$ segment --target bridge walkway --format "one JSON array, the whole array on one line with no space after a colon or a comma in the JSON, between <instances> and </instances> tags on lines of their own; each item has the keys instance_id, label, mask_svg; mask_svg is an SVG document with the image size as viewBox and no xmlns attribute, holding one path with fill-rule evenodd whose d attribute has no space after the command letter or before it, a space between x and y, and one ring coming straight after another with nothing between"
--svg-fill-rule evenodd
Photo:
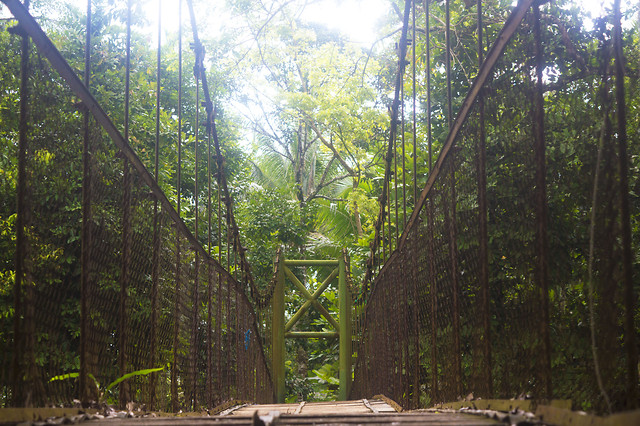
<instances>
[{"instance_id":1,"label":"bridge walkway","mask_svg":"<svg viewBox=\"0 0 640 426\"><path fill-rule=\"evenodd\" d=\"M227 425L351 425L444 425L479 426L500 424L497 421L480 416L448 412L398 412L394 407L383 400L361 400L329 402L307 402L288 404L263 404L257 405L249 404L235 406L216 416L196 417L168 417L119 419L115 421L118 426L130 425L135 426L146 424L158 425L179 424L202 425L206 424ZM91 421L91 425L109 425L114 423L114 418L97 421Z\"/></svg>"}]
</instances>

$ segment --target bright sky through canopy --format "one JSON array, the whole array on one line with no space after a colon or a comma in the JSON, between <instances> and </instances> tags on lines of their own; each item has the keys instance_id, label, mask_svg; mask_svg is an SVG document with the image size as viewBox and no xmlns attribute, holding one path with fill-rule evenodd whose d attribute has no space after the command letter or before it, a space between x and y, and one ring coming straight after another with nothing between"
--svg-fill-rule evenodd
<instances>
[{"instance_id":1,"label":"bright sky through canopy","mask_svg":"<svg viewBox=\"0 0 640 426\"><path fill-rule=\"evenodd\" d=\"M376 40L377 36L376 24L389 7L389 0L326 0L311 4L306 9L301 17L306 20L323 24L332 30L336 30L347 36L349 40L355 43L362 44L368 47Z\"/></svg>"},{"instance_id":2,"label":"bright sky through canopy","mask_svg":"<svg viewBox=\"0 0 640 426\"><path fill-rule=\"evenodd\" d=\"M347 37L351 42L357 43L365 47L369 47L378 39L377 26L381 17L390 9L390 0L317 0L308 2L301 16L303 20L322 24L333 30L337 30ZM208 9L215 11L211 14L219 17L219 22L200 29L201 37L206 39L217 36L209 32L218 32L229 18L225 11L228 4L223 0L194 0L194 7L201 7L203 3L208 3ZM177 32L178 0L161 0L163 13L163 32ZM152 37L152 43L156 44L158 8L159 0L133 0L140 3L149 21L149 28L143 29ZM592 18L598 17L604 13L605 8L610 9L613 0L574 0L574 3L581 4L584 10L588 12ZM86 10L87 0L67 0L81 10ZM622 10L629 8L635 0L622 0ZM183 19L188 22L188 12L183 0ZM0 14L3 18L9 16L8 10L3 6Z\"/></svg>"}]
</instances>

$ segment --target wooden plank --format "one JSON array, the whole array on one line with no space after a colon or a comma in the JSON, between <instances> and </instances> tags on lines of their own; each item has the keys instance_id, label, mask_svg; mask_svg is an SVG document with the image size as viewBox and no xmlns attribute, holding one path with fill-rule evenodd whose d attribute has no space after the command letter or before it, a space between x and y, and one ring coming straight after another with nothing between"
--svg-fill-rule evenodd
<instances>
[{"instance_id":1,"label":"wooden plank","mask_svg":"<svg viewBox=\"0 0 640 426\"><path fill-rule=\"evenodd\" d=\"M301 404L276 404L254 405L248 405L234 411L231 415L238 416L252 416L255 411L260 415L265 415L276 410L282 414L316 415L349 414L364 414L373 412L386 413L396 413L395 409L382 400L370 400L365 403L364 400L351 401L338 401L308 402L301 406ZM372 408L367 407L368 403Z\"/></svg>"},{"instance_id":2,"label":"wooden plank","mask_svg":"<svg viewBox=\"0 0 640 426\"><path fill-rule=\"evenodd\" d=\"M446 409L450 409L457 410L463 408L470 408L484 410L509 411L516 409L518 409L529 412L533 412L535 407L533 400L496 400L490 399L484 400L465 401L461 401L438 404L433 408Z\"/></svg>"},{"instance_id":3,"label":"wooden plank","mask_svg":"<svg viewBox=\"0 0 640 426\"><path fill-rule=\"evenodd\" d=\"M371 405L367 399L363 399L363 402L366 407L371 410L371 412L375 413L379 413L379 410Z\"/></svg>"},{"instance_id":4,"label":"wooden plank","mask_svg":"<svg viewBox=\"0 0 640 426\"><path fill-rule=\"evenodd\" d=\"M498 422L481 416L477 416L454 412L443 413L429 412L405 412L373 413L366 405L375 406L379 410L394 410L382 400L358 401L285 404L250 405L240 407L228 415L224 416L155 417L120 419L93 420L90 424L100 426L112 425L123 426L154 425L159 426L178 424L184 424L203 425L207 424L224 425L252 425L255 410L260 416L264 416L275 411L280 411L276 424L283 425L342 424L347 425L364 424L436 425L481 426L500 424Z\"/></svg>"},{"instance_id":5,"label":"wooden plank","mask_svg":"<svg viewBox=\"0 0 640 426\"><path fill-rule=\"evenodd\" d=\"M57 417L65 417L69 418L75 416L86 413L89 414L94 414L98 412L98 410L92 409L83 410L75 408L0 408L0 423L17 423L31 421L40 421L48 418Z\"/></svg>"},{"instance_id":6,"label":"wooden plank","mask_svg":"<svg viewBox=\"0 0 640 426\"><path fill-rule=\"evenodd\" d=\"M427 413L416 414L410 413L398 413L390 415L378 414L343 416L306 417L298 416L283 416L278 419L278 425L285 425L290 424L303 425L326 424L389 424L412 425L446 425L469 426L483 426L500 424L495 421L483 417L452 413L445 413L441 414Z\"/></svg>"},{"instance_id":7,"label":"wooden plank","mask_svg":"<svg viewBox=\"0 0 640 426\"><path fill-rule=\"evenodd\" d=\"M327 424L365 424L434 425L482 426L502 424L484 417L458 413L450 413L412 412L389 414L375 414L370 412L366 414L335 414L313 415L299 415L285 414L278 416L277 425L304 425ZM155 417L120 419L91 420L91 426L106 426L110 425L125 426L153 425L160 426L178 424L203 425L209 424L222 425L253 425L253 414L242 416L216 416L198 417L194 416L184 417Z\"/></svg>"},{"instance_id":8,"label":"wooden plank","mask_svg":"<svg viewBox=\"0 0 640 426\"><path fill-rule=\"evenodd\" d=\"M559 425L586 426L613 426L636 425L640 425L640 410L629 411L618 413L604 417L597 416L580 411L573 411L555 406L539 405L536 410L536 416L540 417L543 421Z\"/></svg>"},{"instance_id":9,"label":"wooden plank","mask_svg":"<svg viewBox=\"0 0 640 426\"><path fill-rule=\"evenodd\" d=\"M294 413L295 415L300 414L300 413L302 409L306 403L304 400L303 402L301 402L299 406Z\"/></svg>"},{"instance_id":10,"label":"wooden plank","mask_svg":"<svg viewBox=\"0 0 640 426\"><path fill-rule=\"evenodd\" d=\"M604 419L596 416L591 416L583 412L576 412L566 409L550 406L544 406L542 405L537 407L536 412L536 416L539 417L542 421L559 425L586 426L604 426Z\"/></svg>"},{"instance_id":11,"label":"wooden plank","mask_svg":"<svg viewBox=\"0 0 640 426\"><path fill-rule=\"evenodd\" d=\"M219 416L225 416L230 414L246 406L248 404L242 404L240 405L234 406L228 409L221 412L220 412Z\"/></svg>"}]
</instances>

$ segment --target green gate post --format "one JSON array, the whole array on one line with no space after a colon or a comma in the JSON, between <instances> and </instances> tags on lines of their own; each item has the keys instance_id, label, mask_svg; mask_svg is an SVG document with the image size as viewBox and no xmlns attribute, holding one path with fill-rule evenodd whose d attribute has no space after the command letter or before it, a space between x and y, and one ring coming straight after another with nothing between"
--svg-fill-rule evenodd
<instances>
[{"instance_id":1,"label":"green gate post","mask_svg":"<svg viewBox=\"0 0 640 426\"><path fill-rule=\"evenodd\" d=\"M285 337L296 338L332 338L339 337L339 400L347 400L351 385L352 340L351 319L352 302L346 279L346 263L345 259L346 251L339 260L285 260L281 252L278 258L276 283L272 300L272 370L276 403L283 403L285 399ZM337 266L338 270L334 270L320 287L312 295L286 266ZM315 305L319 311L334 327L338 328L338 332L288 331L311 305ZM284 305L285 275L287 276L307 300L303 306L290 320L289 324L285 324ZM324 307L317 302L318 297L327 287L337 274L339 279L338 291L339 295L339 323L337 323Z\"/></svg>"},{"instance_id":2,"label":"green gate post","mask_svg":"<svg viewBox=\"0 0 640 426\"><path fill-rule=\"evenodd\" d=\"M284 303L284 282L285 284L284 257L281 252L278 260L276 285L274 290L272 306L272 371L274 380L275 396L276 403L283 403L285 399L285 347L284 334L285 326Z\"/></svg>"},{"instance_id":3,"label":"green gate post","mask_svg":"<svg viewBox=\"0 0 640 426\"><path fill-rule=\"evenodd\" d=\"M347 400L351 384L352 337L351 328L351 300L349 290L347 287L344 252L339 261L339 328L339 400Z\"/></svg>"}]
</instances>

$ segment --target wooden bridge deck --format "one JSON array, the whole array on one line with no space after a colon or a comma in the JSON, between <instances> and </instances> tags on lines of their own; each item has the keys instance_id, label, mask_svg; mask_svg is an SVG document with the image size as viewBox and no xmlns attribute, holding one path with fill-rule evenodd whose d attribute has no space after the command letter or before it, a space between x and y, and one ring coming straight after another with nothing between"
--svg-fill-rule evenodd
<instances>
[{"instance_id":1,"label":"wooden bridge deck","mask_svg":"<svg viewBox=\"0 0 640 426\"><path fill-rule=\"evenodd\" d=\"M365 400L316 402L306 402L290 404L278 404L250 405L242 406L232 410L228 415L237 416L251 416L257 411L259 416L267 415L271 412L277 411L282 415L321 415L325 414L340 415L345 414L350 415L359 414L382 414L397 413L397 411L383 400Z\"/></svg>"},{"instance_id":2,"label":"wooden bridge deck","mask_svg":"<svg viewBox=\"0 0 640 426\"><path fill-rule=\"evenodd\" d=\"M136 426L145 424L160 425L185 424L202 425L208 424L223 425L336 425L388 425L392 424L407 425L445 425L478 426L494 425L499 423L484 417L455 413L411 412L398 412L383 400L356 400L358 401L322 402L290 404L246 405L234 407L216 416L198 417L168 417L117 419L107 419L89 422L88 425L104 425L115 424L119 426L127 425Z\"/></svg>"}]
</instances>

